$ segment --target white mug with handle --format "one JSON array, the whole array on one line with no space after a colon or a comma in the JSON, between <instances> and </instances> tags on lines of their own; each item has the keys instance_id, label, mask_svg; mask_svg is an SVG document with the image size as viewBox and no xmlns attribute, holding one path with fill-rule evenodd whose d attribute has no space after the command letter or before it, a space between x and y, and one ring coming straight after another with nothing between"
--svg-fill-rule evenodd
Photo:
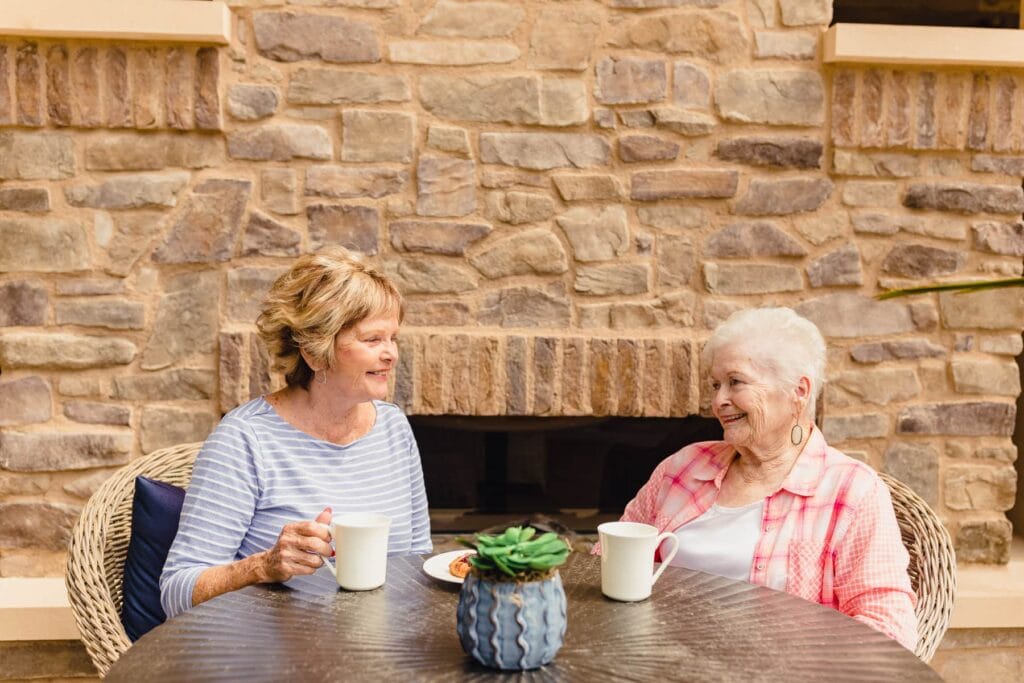
<instances>
[{"instance_id":1,"label":"white mug with handle","mask_svg":"<svg viewBox=\"0 0 1024 683\"><path fill-rule=\"evenodd\" d=\"M324 564L334 575L339 586L344 589L352 591L372 590L385 584L387 563L390 517L376 513L353 512L335 514L332 519L331 529L335 547L335 565L325 560Z\"/></svg>"},{"instance_id":2,"label":"white mug with handle","mask_svg":"<svg viewBox=\"0 0 1024 683\"><path fill-rule=\"evenodd\" d=\"M678 539L671 531L659 534L656 527L647 524L630 522L610 522L598 525L601 548L601 589L605 596L618 601L641 601L650 597L653 586L678 551ZM653 567L656 550L663 541L671 541L672 549L662 560L660 567L655 571Z\"/></svg>"}]
</instances>

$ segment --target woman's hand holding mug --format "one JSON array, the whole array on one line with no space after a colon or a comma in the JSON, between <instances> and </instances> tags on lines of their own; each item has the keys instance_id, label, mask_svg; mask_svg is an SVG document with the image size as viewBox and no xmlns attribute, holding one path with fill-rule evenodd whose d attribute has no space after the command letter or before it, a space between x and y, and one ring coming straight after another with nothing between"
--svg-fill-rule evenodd
<instances>
[{"instance_id":1,"label":"woman's hand holding mug","mask_svg":"<svg viewBox=\"0 0 1024 683\"><path fill-rule=\"evenodd\" d=\"M332 514L331 508L325 508L314 520L289 523L284 526L275 545L263 553L262 582L285 582L295 576L312 574L324 564L324 558L332 555L330 525Z\"/></svg>"}]
</instances>

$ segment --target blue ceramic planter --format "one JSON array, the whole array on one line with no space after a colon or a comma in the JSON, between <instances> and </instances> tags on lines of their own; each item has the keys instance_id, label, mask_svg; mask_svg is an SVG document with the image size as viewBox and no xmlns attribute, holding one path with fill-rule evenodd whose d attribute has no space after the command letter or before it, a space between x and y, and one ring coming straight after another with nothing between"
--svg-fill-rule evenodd
<instances>
[{"instance_id":1,"label":"blue ceramic planter","mask_svg":"<svg viewBox=\"0 0 1024 683\"><path fill-rule=\"evenodd\" d=\"M464 651L485 666L498 669L513 670L534 669L551 662L562 645L566 627L566 598L560 576L557 572L550 579L528 583L494 582L477 578L472 573L466 577L460 593L457 615L457 632Z\"/></svg>"}]
</instances>

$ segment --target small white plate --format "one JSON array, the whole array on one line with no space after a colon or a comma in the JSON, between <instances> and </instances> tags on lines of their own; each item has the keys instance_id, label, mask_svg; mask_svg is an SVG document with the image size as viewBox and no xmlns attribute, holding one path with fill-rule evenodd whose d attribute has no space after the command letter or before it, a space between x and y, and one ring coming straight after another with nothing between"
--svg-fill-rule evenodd
<instances>
[{"instance_id":1,"label":"small white plate","mask_svg":"<svg viewBox=\"0 0 1024 683\"><path fill-rule=\"evenodd\" d=\"M429 558L423 563L423 571L432 577L442 581L461 584L465 580L450 573L449 568L450 563L460 556L466 554L475 555L476 551L465 549L442 553Z\"/></svg>"}]
</instances>

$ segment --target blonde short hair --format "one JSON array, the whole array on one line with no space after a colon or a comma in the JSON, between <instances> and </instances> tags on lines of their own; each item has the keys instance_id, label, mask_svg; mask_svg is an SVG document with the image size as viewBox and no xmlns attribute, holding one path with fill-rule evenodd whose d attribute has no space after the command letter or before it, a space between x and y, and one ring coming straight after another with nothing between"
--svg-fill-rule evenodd
<instances>
[{"instance_id":1,"label":"blonde short hair","mask_svg":"<svg viewBox=\"0 0 1024 683\"><path fill-rule=\"evenodd\" d=\"M826 345L823 337L815 324L786 307L765 307L736 311L714 330L701 352L701 362L704 374L709 372L716 352L725 347L741 347L750 354L753 362L768 373L780 386L795 386L801 376L808 376L811 385L810 397L803 413L814 419L819 395L823 386L826 362Z\"/></svg>"},{"instance_id":2,"label":"blonde short hair","mask_svg":"<svg viewBox=\"0 0 1024 683\"><path fill-rule=\"evenodd\" d=\"M288 386L307 387L314 373L302 355L303 350L318 366L333 367L335 361L334 342L338 334L367 318L395 312L400 322L404 316L404 304L398 289L387 277L345 248L336 246L323 249L317 253L300 256L291 268L274 282L265 299L256 323L260 335L274 360L275 369L284 373Z\"/></svg>"}]
</instances>

